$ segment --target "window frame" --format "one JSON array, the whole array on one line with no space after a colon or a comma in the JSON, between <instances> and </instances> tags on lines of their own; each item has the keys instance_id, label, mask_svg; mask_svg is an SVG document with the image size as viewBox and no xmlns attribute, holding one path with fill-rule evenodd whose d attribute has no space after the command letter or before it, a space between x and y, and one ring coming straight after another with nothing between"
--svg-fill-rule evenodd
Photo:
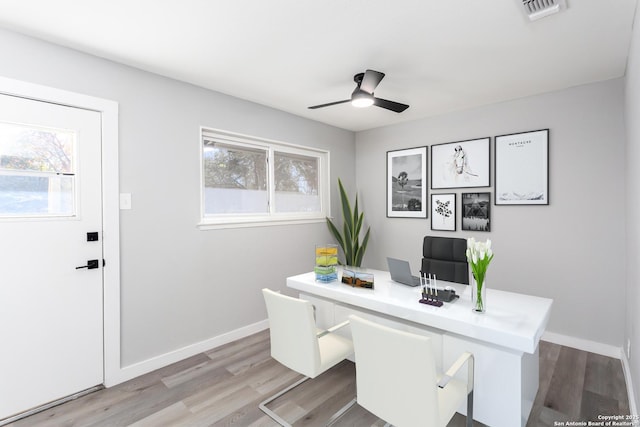
<instances>
[{"instance_id":1,"label":"window frame","mask_svg":"<svg viewBox=\"0 0 640 427\"><path fill-rule=\"evenodd\" d=\"M256 227L325 222L330 213L330 181L329 170L330 151L246 135L201 126L198 145L199 151L200 175L200 220L197 226L200 230L231 228ZM204 159L204 140L214 140L224 144L245 148L265 150L267 154L267 178L268 210L267 214L259 213L245 213L205 214L205 182ZM314 212L276 212L274 203L275 195L275 164L274 157L276 152L313 157L318 160L318 195L320 199L320 211Z\"/></svg>"}]
</instances>

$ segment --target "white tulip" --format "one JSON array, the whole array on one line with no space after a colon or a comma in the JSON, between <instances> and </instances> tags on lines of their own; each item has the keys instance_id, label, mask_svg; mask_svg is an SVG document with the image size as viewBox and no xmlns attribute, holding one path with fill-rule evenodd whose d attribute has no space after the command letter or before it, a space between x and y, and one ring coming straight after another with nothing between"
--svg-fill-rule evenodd
<instances>
[{"instance_id":1,"label":"white tulip","mask_svg":"<svg viewBox=\"0 0 640 427\"><path fill-rule=\"evenodd\" d=\"M477 264L478 260L478 258L474 252L472 255L472 262L473 264Z\"/></svg>"},{"instance_id":2,"label":"white tulip","mask_svg":"<svg viewBox=\"0 0 640 427\"><path fill-rule=\"evenodd\" d=\"M490 249L491 249L491 245L492 243L490 239L487 239L486 244L487 248Z\"/></svg>"}]
</instances>

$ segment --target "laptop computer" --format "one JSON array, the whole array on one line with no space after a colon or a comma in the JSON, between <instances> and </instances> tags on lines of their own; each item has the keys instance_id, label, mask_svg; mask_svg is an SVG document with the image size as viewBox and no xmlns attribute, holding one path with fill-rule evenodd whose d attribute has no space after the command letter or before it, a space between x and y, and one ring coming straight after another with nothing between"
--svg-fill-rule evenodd
<instances>
[{"instance_id":1,"label":"laptop computer","mask_svg":"<svg viewBox=\"0 0 640 427\"><path fill-rule=\"evenodd\" d=\"M410 286L420 286L420 278L412 275L410 265L408 261L391 258L387 257L388 266L390 271L391 279L396 282Z\"/></svg>"}]
</instances>

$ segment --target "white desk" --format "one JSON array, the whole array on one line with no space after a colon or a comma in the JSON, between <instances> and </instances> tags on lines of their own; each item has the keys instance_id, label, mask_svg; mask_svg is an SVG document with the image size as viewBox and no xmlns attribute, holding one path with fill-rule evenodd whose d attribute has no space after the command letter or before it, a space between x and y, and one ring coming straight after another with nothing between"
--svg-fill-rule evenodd
<instances>
[{"instance_id":1,"label":"white desk","mask_svg":"<svg viewBox=\"0 0 640 427\"><path fill-rule=\"evenodd\" d=\"M538 389L539 374L538 343L548 321L552 300L487 288L487 312L480 314L472 312L470 286L439 281L439 287L452 286L461 297L454 302L445 304L440 308L418 303L419 289L392 282L387 271L367 270L375 275L375 290L356 288L343 284L339 281L326 284L317 282L313 273L307 273L287 278L287 286L299 291L301 298L311 300L316 307L319 326L326 328L346 319L351 314L357 314L397 328L430 336L435 351L438 356L438 368L447 367L464 351L471 351L475 357L474 418L487 425L511 427L519 425L525 425ZM461 407L458 411L464 414L467 408ZM464 380L465 370L459 376Z\"/></svg>"}]
</instances>

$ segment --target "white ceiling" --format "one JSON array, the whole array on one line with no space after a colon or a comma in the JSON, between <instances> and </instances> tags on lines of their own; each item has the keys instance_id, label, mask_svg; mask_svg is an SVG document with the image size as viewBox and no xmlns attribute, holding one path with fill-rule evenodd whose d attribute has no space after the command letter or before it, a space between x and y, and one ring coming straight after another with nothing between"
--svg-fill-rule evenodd
<instances>
[{"instance_id":1,"label":"white ceiling","mask_svg":"<svg viewBox=\"0 0 640 427\"><path fill-rule=\"evenodd\" d=\"M0 26L85 52L346 129L357 131L623 76L624 76L637 0L567 0L568 9L558 14L530 23L523 12L520 0L88 0L0 0ZM349 103L310 111L307 106L349 98L354 88L353 75L369 68L387 73L374 95L411 105L401 115L376 107L355 109Z\"/></svg>"}]
</instances>

